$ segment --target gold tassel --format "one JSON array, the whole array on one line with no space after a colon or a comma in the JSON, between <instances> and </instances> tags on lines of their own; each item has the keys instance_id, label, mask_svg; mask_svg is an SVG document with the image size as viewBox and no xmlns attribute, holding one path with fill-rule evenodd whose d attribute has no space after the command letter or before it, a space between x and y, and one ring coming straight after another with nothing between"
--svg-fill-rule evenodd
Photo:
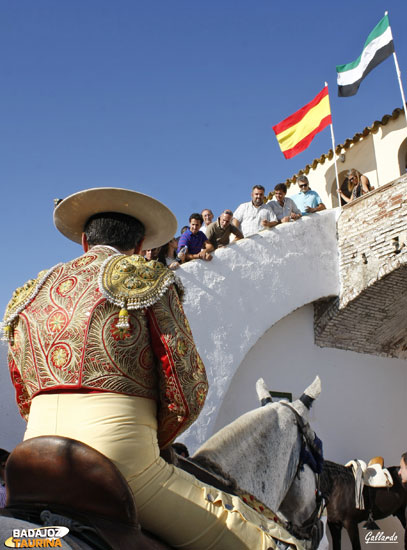
<instances>
[{"instance_id":1,"label":"gold tassel","mask_svg":"<svg viewBox=\"0 0 407 550\"><path fill-rule=\"evenodd\" d=\"M130 334L130 329L129 314L128 310L124 307L120 310L119 315L119 317L118 321L116 325L117 328L124 331L126 334Z\"/></svg>"},{"instance_id":2,"label":"gold tassel","mask_svg":"<svg viewBox=\"0 0 407 550\"><path fill-rule=\"evenodd\" d=\"M9 324L4 326L4 334L5 340L9 342L10 343L14 343L14 332L13 327Z\"/></svg>"}]
</instances>

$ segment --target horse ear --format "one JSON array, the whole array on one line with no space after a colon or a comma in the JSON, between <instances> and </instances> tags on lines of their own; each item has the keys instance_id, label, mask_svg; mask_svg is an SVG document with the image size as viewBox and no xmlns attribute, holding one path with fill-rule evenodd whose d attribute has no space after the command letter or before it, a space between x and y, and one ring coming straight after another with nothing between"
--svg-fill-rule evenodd
<instances>
[{"instance_id":1,"label":"horse ear","mask_svg":"<svg viewBox=\"0 0 407 550\"><path fill-rule=\"evenodd\" d=\"M305 406L310 410L313 401L320 395L321 389L321 379L317 375L312 384L305 390L300 399Z\"/></svg>"},{"instance_id":2,"label":"horse ear","mask_svg":"<svg viewBox=\"0 0 407 550\"><path fill-rule=\"evenodd\" d=\"M267 387L263 378L261 378L257 381L256 386L256 390L261 406L263 406L267 404L272 402L272 399Z\"/></svg>"}]
</instances>

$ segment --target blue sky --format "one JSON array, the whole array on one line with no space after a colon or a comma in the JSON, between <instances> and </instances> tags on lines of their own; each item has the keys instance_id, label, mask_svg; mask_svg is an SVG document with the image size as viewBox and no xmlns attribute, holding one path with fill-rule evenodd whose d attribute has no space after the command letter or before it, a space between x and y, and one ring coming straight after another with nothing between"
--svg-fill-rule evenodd
<instances>
[{"instance_id":1,"label":"blue sky","mask_svg":"<svg viewBox=\"0 0 407 550\"><path fill-rule=\"evenodd\" d=\"M407 7L405 0L345 0L340 3L261 0L63 0L1 0L0 5L0 141L2 196L0 213L3 263L0 302L3 310L14 288L44 269L80 254L80 247L64 239L52 225L53 200L88 187L109 186L128 187L157 197L174 211L180 227L186 223L190 213L208 207L217 213L249 200L251 187L258 182L269 191L331 147L329 128L317 136L309 149L289 161L284 159L271 127L310 101L328 81L336 143L340 143L402 104L392 58L388 59L369 75L354 98L337 98L335 65L351 62L359 56L368 34L388 10L405 89L407 70L407 37L405 30Z\"/></svg>"}]
</instances>

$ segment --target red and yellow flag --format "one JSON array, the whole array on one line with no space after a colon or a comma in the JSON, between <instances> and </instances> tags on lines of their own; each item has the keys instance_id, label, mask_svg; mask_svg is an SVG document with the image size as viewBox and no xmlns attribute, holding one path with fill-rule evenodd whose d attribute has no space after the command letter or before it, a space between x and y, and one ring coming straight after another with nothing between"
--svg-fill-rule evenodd
<instances>
[{"instance_id":1,"label":"red and yellow flag","mask_svg":"<svg viewBox=\"0 0 407 550\"><path fill-rule=\"evenodd\" d=\"M275 133L281 149L286 159L291 158L303 151L308 147L317 133L321 131L332 122L328 90L326 85L321 92L309 103L287 118L273 127Z\"/></svg>"}]
</instances>

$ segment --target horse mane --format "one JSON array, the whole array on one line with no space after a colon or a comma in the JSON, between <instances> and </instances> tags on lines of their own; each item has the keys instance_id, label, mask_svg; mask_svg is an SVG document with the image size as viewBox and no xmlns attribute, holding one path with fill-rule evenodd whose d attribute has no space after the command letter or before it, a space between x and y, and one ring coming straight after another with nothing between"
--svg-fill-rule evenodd
<instances>
[{"instance_id":1,"label":"horse mane","mask_svg":"<svg viewBox=\"0 0 407 550\"><path fill-rule=\"evenodd\" d=\"M201 453L199 456L193 457L189 457L189 460L194 463L218 477L223 481L224 481L230 491L236 492L239 488L235 479L227 473L216 463Z\"/></svg>"},{"instance_id":2,"label":"horse mane","mask_svg":"<svg viewBox=\"0 0 407 550\"><path fill-rule=\"evenodd\" d=\"M336 482L340 481L341 483L354 484L354 477L351 468L331 461L325 460L322 471L320 477L320 489L323 496L327 501L331 494L333 489Z\"/></svg>"},{"instance_id":3,"label":"horse mane","mask_svg":"<svg viewBox=\"0 0 407 550\"><path fill-rule=\"evenodd\" d=\"M393 479L393 482L398 481L401 483L400 478L398 474L399 468L399 466L388 466L387 468L391 475Z\"/></svg>"}]
</instances>

